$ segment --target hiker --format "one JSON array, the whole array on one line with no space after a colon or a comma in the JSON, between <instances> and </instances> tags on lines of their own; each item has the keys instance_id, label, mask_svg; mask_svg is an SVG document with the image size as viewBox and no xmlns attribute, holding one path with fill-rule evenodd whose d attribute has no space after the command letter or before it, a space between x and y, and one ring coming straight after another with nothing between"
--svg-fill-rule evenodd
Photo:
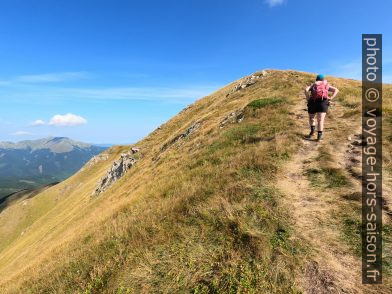
<instances>
[{"instance_id":1,"label":"hiker","mask_svg":"<svg viewBox=\"0 0 392 294\"><path fill-rule=\"evenodd\" d=\"M310 133L304 138L311 139L315 132L315 118L317 115L317 128L318 132L317 137L317 142L323 139L324 120L330 104L330 100L335 98L339 91L336 87L331 87L325 78L324 75L320 74L316 78L316 82L309 86L305 88L305 94L307 101L310 129ZM329 98L329 92L332 92L332 96Z\"/></svg>"}]
</instances>

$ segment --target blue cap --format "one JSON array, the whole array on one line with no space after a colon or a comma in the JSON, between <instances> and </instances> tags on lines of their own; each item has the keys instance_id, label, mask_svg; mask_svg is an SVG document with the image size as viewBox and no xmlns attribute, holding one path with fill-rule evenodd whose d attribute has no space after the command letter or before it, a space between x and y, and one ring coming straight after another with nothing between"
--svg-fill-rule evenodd
<instances>
[{"instance_id":1,"label":"blue cap","mask_svg":"<svg viewBox=\"0 0 392 294\"><path fill-rule=\"evenodd\" d=\"M318 74L316 78L316 81L323 81L325 78L326 77L322 74Z\"/></svg>"}]
</instances>

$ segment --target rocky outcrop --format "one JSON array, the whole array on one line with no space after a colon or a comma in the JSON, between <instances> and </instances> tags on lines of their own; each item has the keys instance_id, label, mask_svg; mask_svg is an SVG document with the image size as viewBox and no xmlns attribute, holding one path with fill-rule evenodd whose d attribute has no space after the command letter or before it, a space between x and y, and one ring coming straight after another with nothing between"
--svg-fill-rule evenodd
<instances>
[{"instance_id":1,"label":"rocky outcrop","mask_svg":"<svg viewBox=\"0 0 392 294\"><path fill-rule=\"evenodd\" d=\"M261 72L256 74L252 74L252 75L245 78L239 83L236 85L232 91L232 93L235 92L239 91L248 87L255 84L257 81L259 79L265 76L268 73L264 70Z\"/></svg>"},{"instance_id":2,"label":"rocky outcrop","mask_svg":"<svg viewBox=\"0 0 392 294\"><path fill-rule=\"evenodd\" d=\"M221 121L219 125L221 127L219 128L223 128L226 125L230 123L239 123L243 121L244 117L244 110L242 109L234 112L232 112Z\"/></svg>"},{"instance_id":3,"label":"rocky outcrop","mask_svg":"<svg viewBox=\"0 0 392 294\"><path fill-rule=\"evenodd\" d=\"M93 157L86 163L84 167L81 168L81 171L85 170L87 168L91 167L100 162L103 161L107 160L109 157L110 156L106 153L102 153Z\"/></svg>"},{"instance_id":4,"label":"rocky outcrop","mask_svg":"<svg viewBox=\"0 0 392 294\"><path fill-rule=\"evenodd\" d=\"M202 122L196 122L194 123L182 133L176 136L166 143L160 148L160 151L162 152L164 151L177 142L187 137L191 134L193 133L200 127L201 123Z\"/></svg>"},{"instance_id":5,"label":"rocky outcrop","mask_svg":"<svg viewBox=\"0 0 392 294\"><path fill-rule=\"evenodd\" d=\"M353 136L355 138L348 137L349 144L347 145L346 154L347 152L346 159L346 168L351 175L355 178L360 179L362 178L362 155L361 157L362 151L362 146L366 144L366 140L363 139L362 134L358 133Z\"/></svg>"},{"instance_id":6,"label":"rocky outcrop","mask_svg":"<svg viewBox=\"0 0 392 294\"><path fill-rule=\"evenodd\" d=\"M98 186L93 193L94 196L98 196L100 194L105 191L122 177L123 177L128 170L137 163L137 158L134 157L134 154L139 152L141 150L138 148L132 148L128 152L121 154L120 159L114 162L112 166L107 173L99 182Z\"/></svg>"},{"instance_id":7,"label":"rocky outcrop","mask_svg":"<svg viewBox=\"0 0 392 294\"><path fill-rule=\"evenodd\" d=\"M140 148L134 147L132 147L131 150L132 154L134 154L140 152Z\"/></svg>"}]
</instances>

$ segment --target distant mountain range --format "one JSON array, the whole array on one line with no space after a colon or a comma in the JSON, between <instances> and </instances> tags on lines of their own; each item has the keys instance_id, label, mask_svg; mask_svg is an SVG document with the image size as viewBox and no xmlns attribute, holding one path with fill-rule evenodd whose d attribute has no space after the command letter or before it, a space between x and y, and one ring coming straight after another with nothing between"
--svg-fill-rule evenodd
<instances>
[{"instance_id":1,"label":"distant mountain range","mask_svg":"<svg viewBox=\"0 0 392 294\"><path fill-rule=\"evenodd\" d=\"M51 183L64 180L77 171L93 156L100 153L107 147L97 146L72 140L65 137L51 137L42 139L22 141L17 143L7 142L0 142L0 198L16 191L23 189L29 189L34 188Z\"/></svg>"}]
</instances>

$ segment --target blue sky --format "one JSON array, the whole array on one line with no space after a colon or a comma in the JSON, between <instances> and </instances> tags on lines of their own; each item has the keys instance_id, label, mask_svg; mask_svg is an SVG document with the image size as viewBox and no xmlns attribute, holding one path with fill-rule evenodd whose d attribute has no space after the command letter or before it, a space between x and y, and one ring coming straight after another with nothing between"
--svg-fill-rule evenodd
<instances>
[{"instance_id":1,"label":"blue sky","mask_svg":"<svg viewBox=\"0 0 392 294\"><path fill-rule=\"evenodd\" d=\"M0 4L0 141L15 141L52 136L66 136L87 142L120 144L136 142L193 101L245 75L264 68L292 69L355 78L361 77L361 33L383 33L384 82L392 82L391 1L344 1L244 0L240 1L220 0L156 0L144 1L122 0L74 0L62 1L40 0L2 0Z\"/></svg>"}]
</instances>

